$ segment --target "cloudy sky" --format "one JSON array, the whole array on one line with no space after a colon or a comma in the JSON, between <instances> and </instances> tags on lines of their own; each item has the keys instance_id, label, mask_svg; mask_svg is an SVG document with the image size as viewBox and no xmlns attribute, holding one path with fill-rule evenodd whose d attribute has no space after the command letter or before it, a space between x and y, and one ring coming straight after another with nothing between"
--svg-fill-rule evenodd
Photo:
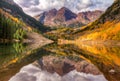
<instances>
[{"instance_id":1,"label":"cloudy sky","mask_svg":"<svg viewBox=\"0 0 120 81\"><path fill-rule=\"evenodd\" d=\"M84 11L100 10L104 10L110 6L113 2L115 0L14 0L17 4L23 8L24 12L32 16L34 16L43 12L44 11L46 11L54 8L59 9L64 6L65 7L69 8L71 10L76 13Z\"/></svg>"}]
</instances>

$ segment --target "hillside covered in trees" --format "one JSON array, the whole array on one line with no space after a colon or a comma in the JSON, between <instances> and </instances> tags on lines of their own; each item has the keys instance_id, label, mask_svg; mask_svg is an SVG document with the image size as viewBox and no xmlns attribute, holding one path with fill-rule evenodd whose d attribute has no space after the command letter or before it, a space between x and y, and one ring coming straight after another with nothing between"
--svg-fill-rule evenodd
<instances>
[{"instance_id":1,"label":"hillside covered in trees","mask_svg":"<svg viewBox=\"0 0 120 81\"><path fill-rule=\"evenodd\" d=\"M6 12L1 9L0 10L0 23L1 27L0 34L0 39L7 39L12 40L13 39L22 40L26 34L27 31L32 30L30 27L26 26L27 25L20 20L19 19L12 16Z\"/></svg>"},{"instance_id":2,"label":"hillside covered in trees","mask_svg":"<svg viewBox=\"0 0 120 81\"><path fill-rule=\"evenodd\" d=\"M89 25L83 27L78 30L77 29L74 33L74 36L79 36L80 38L78 39L83 40L115 40L120 41L120 0L115 0L115 1L112 6L109 7L106 11L99 19L94 22L89 24Z\"/></svg>"},{"instance_id":3,"label":"hillside covered in trees","mask_svg":"<svg viewBox=\"0 0 120 81\"><path fill-rule=\"evenodd\" d=\"M12 0L1 0L0 3L0 8L7 12L13 16L21 20L28 25L32 27L36 28L42 32L45 32L49 30L49 28L40 23L30 16L24 13L21 7L20 7Z\"/></svg>"}]
</instances>

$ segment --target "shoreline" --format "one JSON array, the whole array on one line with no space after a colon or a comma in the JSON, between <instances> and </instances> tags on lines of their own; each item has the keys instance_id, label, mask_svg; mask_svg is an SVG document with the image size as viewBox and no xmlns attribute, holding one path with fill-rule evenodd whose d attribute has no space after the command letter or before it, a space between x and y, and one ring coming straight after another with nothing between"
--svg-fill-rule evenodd
<instances>
[{"instance_id":1,"label":"shoreline","mask_svg":"<svg viewBox=\"0 0 120 81\"><path fill-rule=\"evenodd\" d=\"M100 44L107 46L120 46L120 42L116 40L79 40L81 39L73 40L68 40L62 39L58 39L58 44L82 44L95 45L102 45Z\"/></svg>"}]
</instances>

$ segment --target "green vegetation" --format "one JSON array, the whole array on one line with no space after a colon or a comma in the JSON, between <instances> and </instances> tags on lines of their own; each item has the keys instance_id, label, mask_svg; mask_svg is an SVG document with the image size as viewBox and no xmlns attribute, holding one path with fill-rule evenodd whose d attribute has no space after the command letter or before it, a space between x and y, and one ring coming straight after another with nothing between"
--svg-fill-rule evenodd
<instances>
[{"instance_id":1,"label":"green vegetation","mask_svg":"<svg viewBox=\"0 0 120 81\"><path fill-rule=\"evenodd\" d=\"M73 28L64 27L60 27L56 29L55 29L52 31L45 33L44 36L52 40L57 41L59 39L70 39L71 40L75 38L71 37L72 34L74 30L73 29Z\"/></svg>"},{"instance_id":2,"label":"green vegetation","mask_svg":"<svg viewBox=\"0 0 120 81\"><path fill-rule=\"evenodd\" d=\"M79 36L79 40L109 40L107 41L111 40L120 41L120 32L119 34L120 30L120 1L118 0L116 0L111 7L109 7L106 11L99 19L94 22L89 24L89 25L83 27L78 30L74 31L74 37L75 37Z\"/></svg>"},{"instance_id":3,"label":"green vegetation","mask_svg":"<svg viewBox=\"0 0 120 81\"><path fill-rule=\"evenodd\" d=\"M85 26L85 24L78 22L71 24L66 27L69 27L74 28L78 28L84 26Z\"/></svg>"},{"instance_id":4,"label":"green vegetation","mask_svg":"<svg viewBox=\"0 0 120 81\"><path fill-rule=\"evenodd\" d=\"M1 27L0 32L0 39L7 39L12 40L13 39L22 40L26 33L26 30L22 28L25 26L22 21L18 20L18 19L11 16L2 10L0 10L0 29Z\"/></svg>"},{"instance_id":5,"label":"green vegetation","mask_svg":"<svg viewBox=\"0 0 120 81\"><path fill-rule=\"evenodd\" d=\"M46 32L46 31L49 31L50 29L50 28L42 25L41 23L34 19L35 19L26 14L23 11L17 4L11 4L7 2L5 0L2 0L0 1L0 8L1 8L7 11L8 12L13 16L24 21L23 22L30 26L35 28L41 31L41 32ZM8 10L8 11L7 10Z\"/></svg>"},{"instance_id":6,"label":"green vegetation","mask_svg":"<svg viewBox=\"0 0 120 81\"><path fill-rule=\"evenodd\" d=\"M103 15L101 15L101 17L97 20L89 25L88 25L81 30L82 31L91 30L99 28L103 27L102 26L102 24L105 24L108 20L108 22L112 22L115 21L116 23L120 21L120 0L116 0L112 5L113 6L111 6L107 9Z\"/></svg>"},{"instance_id":7,"label":"green vegetation","mask_svg":"<svg viewBox=\"0 0 120 81\"><path fill-rule=\"evenodd\" d=\"M23 57L25 54L21 54L24 53L25 49L25 46L21 43L3 43L1 44L0 42L0 54L1 52L0 57L0 65L1 67L0 68L6 65L7 64L16 62L18 59L19 57L19 59Z\"/></svg>"}]
</instances>

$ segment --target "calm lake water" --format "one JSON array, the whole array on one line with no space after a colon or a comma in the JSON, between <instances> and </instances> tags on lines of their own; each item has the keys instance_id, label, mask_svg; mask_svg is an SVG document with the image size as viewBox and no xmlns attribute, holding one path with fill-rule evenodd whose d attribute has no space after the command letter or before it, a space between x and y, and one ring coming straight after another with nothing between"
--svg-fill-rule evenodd
<instances>
[{"instance_id":1,"label":"calm lake water","mask_svg":"<svg viewBox=\"0 0 120 81\"><path fill-rule=\"evenodd\" d=\"M37 49L32 49L31 50L30 45L28 45L20 43L1 43L0 46L0 81L120 81L120 47L118 46L107 46L99 44L100 45L94 45L88 44L90 45L83 44L75 45L65 44L61 45L55 44L55 43L43 46Z\"/></svg>"}]
</instances>

